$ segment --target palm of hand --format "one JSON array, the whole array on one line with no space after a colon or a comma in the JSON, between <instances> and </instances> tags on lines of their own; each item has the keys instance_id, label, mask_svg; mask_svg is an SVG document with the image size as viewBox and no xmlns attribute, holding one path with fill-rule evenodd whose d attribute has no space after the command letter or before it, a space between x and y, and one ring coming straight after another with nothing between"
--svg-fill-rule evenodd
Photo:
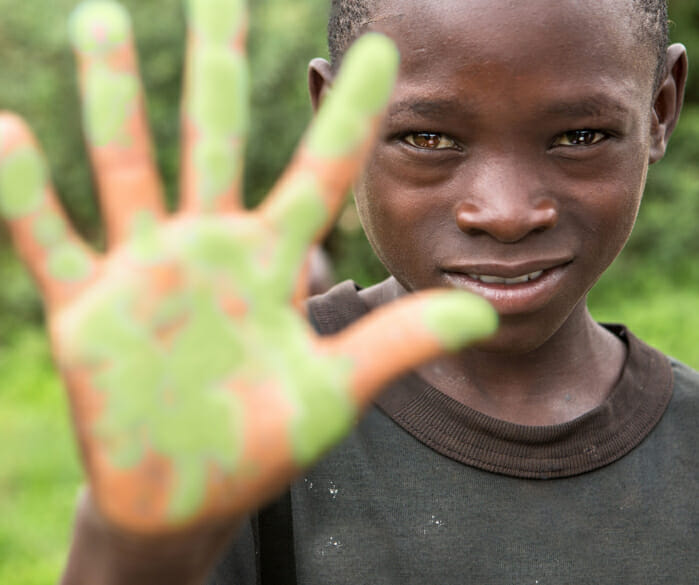
<instances>
[{"instance_id":1,"label":"palm of hand","mask_svg":"<svg viewBox=\"0 0 699 585\"><path fill-rule=\"evenodd\" d=\"M107 479L113 472L148 475L151 481L138 483L139 492L119 490L107 497L116 514L127 508L145 518L157 514L177 522L199 511L208 494L215 490L231 495L269 481L268 474L279 473L280 465L305 465L346 432L354 419L355 408L350 398L351 363L346 358L320 354L304 319L290 304L295 282L291 277L304 258L292 258L280 238L250 218L197 218L173 223L164 229L151 225L123 248L121 257L81 300L63 311L57 325L59 360L70 372L88 372L85 393L100 405L83 415L87 434L95 442L93 466L105 468L99 475Z\"/></svg>"},{"instance_id":2,"label":"palm of hand","mask_svg":"<svg viewBox=\"0 0 699 585\"><path fill-rule=\"evenodd\" d=\"M318 339L298 310L299 293L306 285L303 268L308 247L326 231L369 147L396 71L395 49L384 37L368 37L346 56L342 73L292 162L263 207L246 212L239 203L240 161L247 118L244 95L247 82L242 54L246 19L242 3L236 0L189 0L190 41L183 113L182 197L178 213L167 219L153 162L127 15L110 0L93 0L77 10L72 23L73 41L80 64L88 144L97 179L111 252L104 257L92 253L70 228L46 177L44 162L27 127L12 114L0 115L0 212L7 218L16 248L31 269L45 297L56 359L67 385L86 465L100 508L118 526L137 531L161 532L224 515L242 514L257 507L347 432L359 411L386 381L414 364L493 330L494 317L484 302L459 292L413 295L334 338Z\"/></svg>"}]
</instances>

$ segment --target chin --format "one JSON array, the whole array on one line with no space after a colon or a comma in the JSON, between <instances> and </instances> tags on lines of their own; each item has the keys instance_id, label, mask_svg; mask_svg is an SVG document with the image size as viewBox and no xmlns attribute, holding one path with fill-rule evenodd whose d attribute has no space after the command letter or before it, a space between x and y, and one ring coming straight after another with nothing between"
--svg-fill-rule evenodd
<instances>
[{"instance_id":1,"label":"chin","mask_svg":"<svg viewBox=\"0 0 699 585\"><path fill-rule=\"evenodd\" d=\"M560 326L550 325L546 327L541 326L542 320L531 316L527 319L507 317L501 317L499 328L493 336L475 343L471 347L479 351L490 353L519 355L531 353L539 349L554 337Z\"/></svg>"}]
</instances>

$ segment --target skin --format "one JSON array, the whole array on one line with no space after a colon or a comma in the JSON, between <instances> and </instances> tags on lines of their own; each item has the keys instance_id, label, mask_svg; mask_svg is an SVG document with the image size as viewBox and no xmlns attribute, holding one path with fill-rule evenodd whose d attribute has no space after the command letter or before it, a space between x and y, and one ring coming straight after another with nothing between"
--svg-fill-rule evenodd
<instances>
[{"instance_id":1,"label":"skin","mask_svg":"<svg viewBox=\"0 0 699 585\"><path fill-rule=\"evenodd\" d=\"M137 77L132 71L122 72L108 60L117 48L127 45L130 34L130 20L127 12L120 5L110 2L94 1L83 4L71 16L69 29L71 42L76 53L80 54L86 64L83 79L84 103L84 124L88 139L97 146L103 146L115 142L123 142L128 140L128 132L124 132L126 123L139 91Z\"/></svg>"},{"instance_id":2,"label":"skin","mask_svg":"<svg viewBox=\"0 0 699 585\"><path fill-rule=\"evenodd\" d=\"M217 206L217 199L223 196L231 183L240 179L241 167L229 164L233 160L238 160L235 155L247 133L248 111L248 72L242 46L236 41L245 35L246 18L244 2L212 2L192 1L188 4L192 34L195 38L189 60L189 66L195 79L185 103L192 125L198 136L193 153L197 166L204 171L200 175L196 188L206 208L214 210Z\"/></svg>"},{"instance_id":3,"label":"skin","mask_svg":"<svg viewBox=\"0 0 699 585\"><path fill-rule=\"evenodd\" d=\"M45 173L45 168L42 160L33 149L23 149L14 153L5 163L0 171L0 192L4 194L0 199L0 208L4 216L10 218L21 217L37 209L43 200L43 188Z\"/></svg>"},{"instance_id":4,"label":"skin","mask_svg":"<svg viewBox=\"0 0 699 585\"><path fill-rule=\"evenodd\" d=\"M535 1L519 4L496 0L448 1L428 4L411 0L383 0L367 27L394 38L402 54L400 73L378 144L356 188L357 204L367 236L393 279L362 294L373 307L415 291L442 285L471 290L493 301L501 319L497 335L474 347L421 368L424 379L457 400L494 417L527 425L557 424L578 417L601 403L616 382L625 358L625 346L593 321L586 307L587 292L622 249L632 229L642 197L648 165L661 158L680 111L686 73L685 49L677 44L668 49L668 73L654 91L655 55L637 40L625 0L592 3ZM469 277L469 273L511 277L549 268L537 291L522 302L523 291L534 289L533 283L514 286L484 284ZM311 66L311 89L317 104L333 81L329 64L316 59Z\"/></svg>"},{"instance_id":5,"label":"skin","mask_svg":"<svg viewBox=\"0 0 699 585\"><path fill-rule=\"evenodd\" d=\"M262 206L249 212L240 205L239 174L247 117L247 85L243 52L247 19L243 4L236 0L188 0L189 28L182 115L183 139L182 197L178 212L166 218L143 110L143 99L128 16L112 0L92 0L78 8L71 21L72 38L79 66L88 150L93 163L110 246L103 256L89 249L68 224L49 181L41 151L26 124L15 115L0 112L0 211L8 224L15 247L32 272L44 296L55 357L66 386L96 510L86 536L78 530L75 542L111 543L115 533L128 541L157 537L169 542L180 534L216 534L222 519L237 519L262 505L350 430L359 413L387 381L418 363L493 332L496 316L485 300L457 290L415 296L375 314L336 336L320 339L306 322L297 296L309 285L304 272L308 250L325 234L369 148L396 75L399 55L385 36L368 34L347 56L344 69L284 175ZM65 581L102 582L98 553L71 563ZM113 99L114 79L132 79L127 99ZM93 120L91 112L109 108L109 119ZM130 564L115 562L114 578ZM120 543L100 551L129 549Z\"/></svg>"},{"instance_id":6,"label":"skin","mask_svg":"<svg viewBox=\"0 0 699 585\"><path fill-rule=\"evenodd\" d=\"M155 167L152 163L153 155L136 55L134 51L130 15L120 4L106 0L91 0L79 4L73 12L68 23L69 38L78 64L78 74L82 103L84 133L98 188L99 201L110 246L115 246L131 235L136 227L131 224L144 207L158 219L165 216L161 182Z\"/></svg>"}]
</instances>

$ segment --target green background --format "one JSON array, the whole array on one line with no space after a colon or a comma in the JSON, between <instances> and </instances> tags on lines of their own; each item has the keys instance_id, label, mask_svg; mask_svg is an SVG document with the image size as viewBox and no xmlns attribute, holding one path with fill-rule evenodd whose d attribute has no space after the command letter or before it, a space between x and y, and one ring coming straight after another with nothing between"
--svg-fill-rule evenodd
<instances>
[{"instance_id":1,"label":"green background","mask_svg":"<svg viewBox=\"0 0 699 585\"><path fill-rule=\"evenodd\" d=\"M0 583L24 585L56 582L69 542L71 516L81 476L60 383L55 376L43 332L41 305L30 281L8 247L7 232L0 225ZM625 323L647 341L699 369L698 259L699 177L699 57L699 1L671 0L672 38L689 46L691 72L684 115L665 160L651 169L645 199L634 235L622 255L590 295L592 311L601 320ZM75 0L0 0L0 108L15 110L30 121L46 151L56 185L78 229L99 248L103 241L80 129L73 60L68 46L65 22ZM246 192L251 206L261 199L285 165L310 116L305 80L307 63L313 56L325 56L325 26L328 0L253 0L250 51L253 79L253 117L246 166ZM170 203L175 201L178 152L178 103L183 45L183 11L178 0L124 0L133 17L148 100L148 107ZM349 204L327 242L338 280L351 277L365 286L385 276L364 239L353 206Z\"/></svg>"}]
</instances>

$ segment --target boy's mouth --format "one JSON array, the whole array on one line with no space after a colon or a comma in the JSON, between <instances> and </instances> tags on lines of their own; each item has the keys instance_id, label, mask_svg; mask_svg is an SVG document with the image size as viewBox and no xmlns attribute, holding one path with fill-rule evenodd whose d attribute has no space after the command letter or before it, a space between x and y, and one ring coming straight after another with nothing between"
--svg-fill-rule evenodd
<instances>
[{"instance_id":1,"label":"boy's mouth","mask_svg":"<svg viewBox=\"0 0 699 585\"><path fill-rule=\"evenodd\" d=\"M510 278L506 278L492 275L483 275L472 273L466 274L471 278L487 284L500 284L511 285L524 283L538 279L543 274L544 270L538 270L533 272Z\"/></svg>"},{"instance_id":2,"label":"boy's mouth","mask_svg":"<svg viewBox=\"0 0 699 585\"><path fill-rule=\"evenodd\" d=\"M555 260L523 263L518 266L510 265L492 265L488 264L447 268L442 271L444 283L448 286L469 290L487 299L493 305L500 315L529 313L541 309L556 295L563 285L565 276L572 259Z\"/></svg>"}]
</instances>

